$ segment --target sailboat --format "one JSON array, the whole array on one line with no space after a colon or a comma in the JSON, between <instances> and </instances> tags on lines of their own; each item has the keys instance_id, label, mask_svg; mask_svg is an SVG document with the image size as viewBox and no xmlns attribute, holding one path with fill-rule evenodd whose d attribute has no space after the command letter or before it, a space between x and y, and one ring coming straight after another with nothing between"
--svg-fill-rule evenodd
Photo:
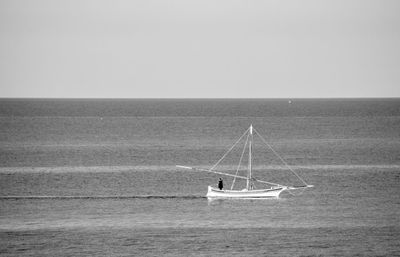
<instances>
[{"instance_id":1,"label":"sailboat","mask_svg":"<svg viewBox=\"0 0 400 257\"><path fill-rule=\"evenodd\" d=\"M287 163L257 131L251 125L245 132L227 152L222 157L211 169L205 169L185 166L177 165L178 168L188 169L194 171L200 171L212 173L235 178L234 179L230 190L216 188L212 186L208 186L207 197L209 199L223 198L232 199L255 199L278 198L283 191L310 188L314 185L307 184ZM301 181L302 185L292 186L284 185L255 178L253 174L252 157L254 134L256 134L291 172ZM245 136L247 138L240 158L238 167L235 174L221 172L214 170L220 163ZM243 158L246 148L248 148L248 159L247 176L242 176L238 175L239 167ZM236 179L242 179L246 180L246 187L241 190L235 190L233 189ZM261 183L268 186L262 189L255 189L255 182Z\"/></svg>"}]
</instances>

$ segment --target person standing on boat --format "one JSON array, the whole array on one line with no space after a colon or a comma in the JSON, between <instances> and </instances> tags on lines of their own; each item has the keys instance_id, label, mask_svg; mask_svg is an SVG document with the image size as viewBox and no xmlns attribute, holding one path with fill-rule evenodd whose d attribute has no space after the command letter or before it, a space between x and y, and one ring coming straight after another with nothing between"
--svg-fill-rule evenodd
<instances>
[{"instance_id":1,"label":"person standing on boat","mask_svg":"<svg viewBox=\"0 0 400 257\"><path fill-rule=\"evenodd\" d=\"M219 178L218 185L218 187L221 191L223 188L223 182L222 178Z\"/></svg>"}]
</instances>

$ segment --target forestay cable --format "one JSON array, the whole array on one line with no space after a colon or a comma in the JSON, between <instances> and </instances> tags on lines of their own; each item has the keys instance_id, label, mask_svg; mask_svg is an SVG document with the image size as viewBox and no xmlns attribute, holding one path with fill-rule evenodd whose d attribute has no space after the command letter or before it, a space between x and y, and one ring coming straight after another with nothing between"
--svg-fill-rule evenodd
<instances>
[{"instance_id":1,"label":"forestay cable","mask_svg":"<svg viewBox=\"0 0 400 257\"><path fill-rule=\"evenodd\" d=\"M303 183L305 184L303 185L309 185L293 170L287 163L272 147L260 134L257 130L253 128L253 129L256 133L261 139L269 148L282 162L284 164L285 164L288 169Z\"/></svg>"}]
</instances>

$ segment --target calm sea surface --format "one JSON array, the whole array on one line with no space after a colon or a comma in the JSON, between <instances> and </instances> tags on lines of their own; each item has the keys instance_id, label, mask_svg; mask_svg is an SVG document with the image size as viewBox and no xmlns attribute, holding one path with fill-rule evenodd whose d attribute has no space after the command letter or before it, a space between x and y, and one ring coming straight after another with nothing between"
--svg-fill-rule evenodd
<instances>
[{"instance_id":1,"label":"calm sea surface","mask_svg":"<svg viewBox=\"0 0 400 257\"><path fill-rule=\"evenodd\" d=\"M0 256L7 256L400 256L400 99L292 100L291 104L286 99L266 100L42 100L0 99ZM280 199L264 200L222 200L208 201L205 197L208 185L216 185L219 175L176 169L175 164L210 168L245 131L251 123L303 179L316 187L305 191L283 192ZM258 178L289 185L301 184L260 141L255 138L254 172ZM238 146L216 169L221 171L235 173L242 149ZM224 177L225 186L229 188L233 180ZM237 182L239 189L244 183ZM244 167L239 171L245 175Z\"/></svg>"}]
</instances>

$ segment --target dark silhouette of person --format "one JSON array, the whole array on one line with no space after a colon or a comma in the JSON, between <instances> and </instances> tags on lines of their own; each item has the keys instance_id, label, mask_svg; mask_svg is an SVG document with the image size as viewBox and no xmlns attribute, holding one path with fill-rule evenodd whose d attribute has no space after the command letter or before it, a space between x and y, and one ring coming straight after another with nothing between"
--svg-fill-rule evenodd
<instances>
[{"instance_id":1,"label":"dark silhouette of person","mask_svg":"<svg viewBox=\"0 0 400 257\"><path fill-rule=\"evenodd\" d=\"M223 182L222 178L219 178L218 185L218 187L221 191L223 188Z\"/></svg>"}]
</instances>

